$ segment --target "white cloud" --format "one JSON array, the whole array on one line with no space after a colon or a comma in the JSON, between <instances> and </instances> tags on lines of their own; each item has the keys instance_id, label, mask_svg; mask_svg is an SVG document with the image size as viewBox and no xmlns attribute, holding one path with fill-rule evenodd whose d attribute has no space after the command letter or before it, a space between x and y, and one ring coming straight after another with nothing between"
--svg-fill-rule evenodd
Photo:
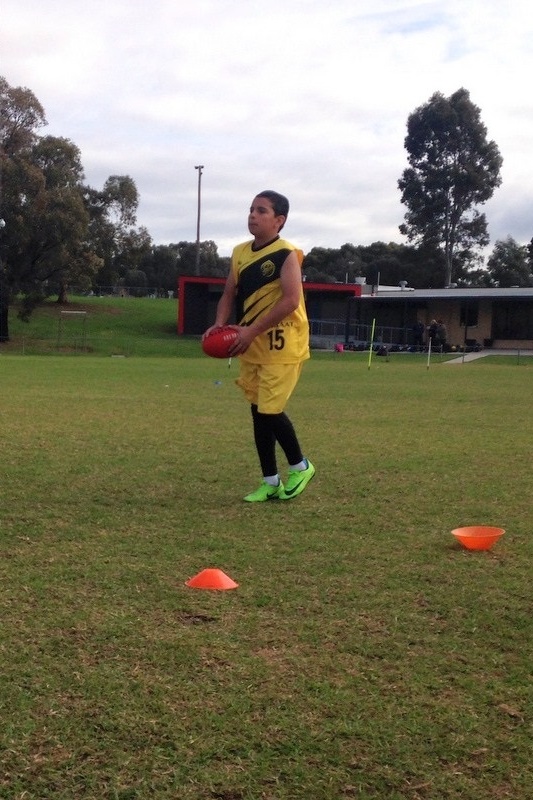
<instances>
[{"instance_id":1,"label":"white cloud","mask_svg":"<svg viewBox=\"0 0 533 800\"><path fill-rule=\"evenodd\" d=\"M396 183L407 163L403 146L408 115L437 91L449 94L464 85L504 158L503 184L485 208L492 240L510 235L525 243L532 237L529 149L533 131L533 108L525 87L531 61L533 16L528 2L516 0L503 8L499 0L432 2L417 0L336 0L327 4L311 0L235 0L231 4L208 0L188 4L160 0L150 5L141 0L73 0L66 5L58 0L4 0L0 33L1 72L11 85L29 86L45 107L51 134L69 137L80 147L88 181L97 187L111 174L130 174L142 195L138 218L158 243L196 238L197 164L203 164L201 236L217 241L220 254L227 255L235 242L246 235L246 212L252 195L264 187L278 188L290 196L292 211L286 233L306 249L402 239L397 231L404 213Z\"/></svg>"}]
</instances>

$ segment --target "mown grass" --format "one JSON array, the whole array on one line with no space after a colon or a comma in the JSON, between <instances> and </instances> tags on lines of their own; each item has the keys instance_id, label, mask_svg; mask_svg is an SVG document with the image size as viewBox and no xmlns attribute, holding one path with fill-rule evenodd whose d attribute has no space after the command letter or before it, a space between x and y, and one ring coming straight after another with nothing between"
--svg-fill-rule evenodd
<instances>
[{"instance_id":1,"label":"mown grass","mask_svg":"<svg viewBox=\"0 0 533 800\"><path fill-rule=\"evenodd\" d=\"M376 359L368 370L365 356L318 354L307 365L290 410L318 474L306 493L292 502L249 506L240 497L256 484L258 474L246 408L233 385L237 367L205 358L12 357L1 353L0 612L1 797L64 800L75 798L182 798L186 800L340 800L348 798L407 800L528 798L533 790L531 559L531 362L494 359L454 366L398 358ZM459 548L449 531L456 526L480 523L505 527L507 532L492 552L471 553ZM209 592L187 588L186 579L207 566L220 567L240 584L236 591Z\"/></svg>"}]
</instances>

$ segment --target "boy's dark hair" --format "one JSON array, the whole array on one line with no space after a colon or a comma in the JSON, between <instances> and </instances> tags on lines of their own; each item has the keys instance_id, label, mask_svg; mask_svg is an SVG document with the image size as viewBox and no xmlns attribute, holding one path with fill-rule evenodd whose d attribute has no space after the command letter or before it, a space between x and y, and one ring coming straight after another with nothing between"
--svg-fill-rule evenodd
<instances>
[{"instance_id":1,"label":"boy's dark hair","mask_svg":"<svg viewBox=\"0 0 533 800\"><path fill-rule=\"evenodd\" d=\"M288 217L289 209L289 202L287 198L279 193L272 190L267 190L256 193L258 197L264 197L270 200L271 202L276 216L282 215L286 218Z\"/></svg>"}]
</instances>

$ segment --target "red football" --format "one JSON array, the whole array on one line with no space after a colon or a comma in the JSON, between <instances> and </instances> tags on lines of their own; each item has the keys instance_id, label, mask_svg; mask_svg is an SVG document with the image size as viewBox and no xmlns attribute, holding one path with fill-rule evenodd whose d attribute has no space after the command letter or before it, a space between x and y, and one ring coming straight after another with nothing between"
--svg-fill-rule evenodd
<instances>
[{"instance_id":1,"label":"red football","mask_svg":"<svg viewBox=\"0 0 533 800\"><path fill-rule=\"evenodd\" d=\"M216 358L229 358L229 350L234 341L238 337L238 333L235 329L228 326L223 326L214 329L206 338L202 340L202 349L206 355Z\"/></svg>"}]
</instances>

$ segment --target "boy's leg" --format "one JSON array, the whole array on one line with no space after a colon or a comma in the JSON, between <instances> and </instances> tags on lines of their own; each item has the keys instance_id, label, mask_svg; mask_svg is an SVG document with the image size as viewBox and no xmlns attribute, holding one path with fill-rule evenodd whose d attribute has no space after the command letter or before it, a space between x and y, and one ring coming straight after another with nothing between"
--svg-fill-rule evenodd
<instances>
[{"instance_id":1,"label":"boy's leg","mask_svg":"<svg viewBox=\"0 0 533 800\"><path fill-rule=\"evenodd\" d=\"M286 455L289 466L289 475L279 499L286 500L292 499L302 493L316 472L313 464L303 457L300 445L292 423L284 412L276 415L258 415L266 418L270 417L269 423L278 442Z\"/></svg>"},{"instance_id":2,"label":"boy's leg","mask_svg":"<svg viewBox=\"0 0 533 800\"><path fill-rule=\"evenodd\" d=\"M301 371L302 364L274 366L261 369L258 392L258 408L257 415L266 429L270 429L286 456L289 466L289 476L287 484L280 495L280 499L292 499L303 491L315 473L315 467L303 456L299 441L292 422L284 411L285 406L289 399L298 381Z\"/></svg>"},{"instance_id":3,"label":"boy's leg","mask_svg":"<svg viewBox=\"0 0 533 800\"><path fill-rule=\"evenodd\" d=\"M293 426L284 409L298 381L301 371L301 364L274 366L251 365L241 360L239 378L237 382L250 402L253 421L254 439L264 477L277 474L277 467L275 455L275 443L278 441L290 465L298 464L303 458L298 440Z\"/></svg>"},{"instance_id":4,"label":"boy's leg","mask_svg":"<svg viewBox=\"0 0 533 800\"><path fill-rule=\"evenodd\" d=\"M256 404L252 404L251 409L253 424L254 439L262 471L263 476L272 476L277 474L277 467L275 451L276 437L268 415L260 414Z\"/></svg>"},{"instance_id":5,"label":"boy's leg","mask_svg":"<svg viewBox=\"0 0 533 800\"><path fill-rule=\"evenodd\" d=\"M263 476L263 482L257 490L246 495L243 499L248 502L262 502L270 500L276 500L280 498L284 488L277 470L275 450L276 440L271 426L257 410L257 405L251 404L255 445L259 458Z\"/></svg>"},{"instance_id":6,"label":"boy's leg","mask_svg":"<svg viewBox=\"0 0 533 800\"><path fill-rule=\"evenodd\" d=\"M295 465L299 463L303 460L303 455L301 449L293 424L285 412L277 414L261 414L257 411L257 416L262 418L264 426L270 430L273 437L278 442L286 457L289 465Z\"/></svg>"},{"instance_id":7,"label":"boy's leg","mask_svg":"<svg viewBox=\"0 0 533 800\"><path fill-rule=\"evenodd\" d=\"M300 376L302 367L301 363L296 364L274 365L267 365L262 367L258 374L259 379L257 400L258 414L264 418L264 424L270 428L285 454L289 465L298 464L303 458L298 440L292 423L284 410L296 386Z\"/></svg>"},{"instance_id":8,"label":"boy's leg","mask_svg":"<svg viewBox=\"0 0 533 800\"><path fill-rule=\"evenodd\" d=\"M250 401L253 425L254 440L263 476L263 482L257 490L246 495L243 499L248 502L261 502L280 498L283 489L283 485L277 472L276 455L275 451L276 441L274 433L270 425L258 413L257 403L259 379L259 367L241 361L239 378L236 382L244 392L246 398Z\"/></svg>"}]
</instances>

